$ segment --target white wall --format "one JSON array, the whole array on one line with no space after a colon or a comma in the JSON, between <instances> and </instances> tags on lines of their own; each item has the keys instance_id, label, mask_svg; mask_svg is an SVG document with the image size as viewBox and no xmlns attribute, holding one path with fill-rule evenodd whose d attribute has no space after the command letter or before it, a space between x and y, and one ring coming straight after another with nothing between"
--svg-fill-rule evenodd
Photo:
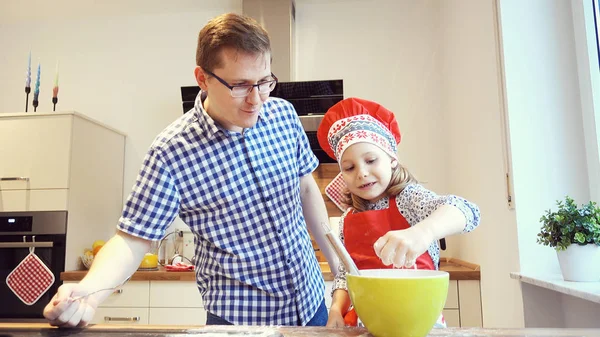
<instances>
[{"instance_id":1,"label":"white wall","mask_svg":"<svg viewBox=\"0 0 600 337\"><path fill-rule=\"evenodd\" d=\"M296 0L296 80L344 79L344 97L354 96L376 101L396 113L402 137L399 152L402 161L419 179L428 182L428 186L435 190L446 190L445 152L439 146L445 142L447 131L444 126L444 115L440 105L440 61L438 44L439 24L438 2L434 0L418 1L394 1L366 0L334 1Z\"/></svg>"},{"instance_id":2,"label":"white wall","mask_svg":"<svg viewBox=\"0 0 600 337\"><path fill-rule=\"evenodd\" d=\"M514 214L506 205L501 123L501 87L493 1L343 1L296 0L297 6L297 80L343 78L345 97L357 96L377 101L396 113L403 139L399 148L401 159L417 177L428 182L426 186L440 193L455 193L471 199L480 206L483 215L481 227L467 236L448 238L448 255L464 259L481 265L484 326L490 327L518 327L523 325L522 302L518 283L509 278L509 273L518 269L518 248L516 242L516 224Z\"/></svg>"},{"instance_id":3,"label":"white wall","mask_svg":"<svg viewBox=\"0 0 600 337\"><path fill-rule=\"evenodd\" d=\"M448 170L448 189L453 193L469 198L479 205L482 216L482 222L479 228L467 235L461 236L453 244L459 246L459 252L454 256L481 265L481 285L484 327L518 327L523 325L523 312L519 284L509 278L509 273L519 269L519 252L517 244L517 227L514 212L508 208L505 162L506 158L503 148L503 118L501 69L499 61L499 46L494 1L466 0L442 1L442 21L445 28L439 38L442 52L443 68L441 80L443 84L443 110L446 115L449 134L446 149L449 153Z\"/></svg>"},{"instance_id":4,"label":"white wall","mask_svg":"<svg viewBox=\"0 0 600 337\"><path fill-rule=\"evenodd\" d=\"M597 169L598 142L592 108L582 109L582 103L591 104L591 94L581 90L578 69L584 68L582 64L578 64L576 43L575 26L572 9L581 0L569 1L530 0L526 2L514 0L501 0L500 4L506 97L509 118L518 229L519 257L522 272L540 276L560 273L555 250L536 244L536 235L540 229L539 219L546 209L556 209L555 200L564 200L565 194L573 197L579 204L588 202L592 197L590 190L590 176L597 184L597 172L588 175L588 168ZM523 286L523 299L525 307L525 327L600 327L595 317L600 313L600 305L561 294L553 294L534 286ZM588 80L591 68L587 64Z\"/></svg>"},{"instance_id":5,"label":"white wall","mask_svg":"<svg viewBox=\"0 0 600 337\"><path fill-rule=\"evenodd\" d=\"M500 1L506 85L506 98L509 116L517 221L519 225L519 240L521 272L559 271L555 251L536 243L535 236L540 230L539 219L545 209L555 208L555 200L563 199L567 193L580 203L589 201L589 190L578 79L570 1L549 1L541 0L524 2L513 0Z\"/></svg>"},{"instance_id":6,"label":"white wall","mask_svg":"<svg viewBox=\"0 0 600 337\"><path fill-rule=\"evenodd\" d=\"M192 0L168 2L159 0L113 1L109 2L65 0L56 2L7 0L0 3L0 44L3 48L0 54L0 112L20 112L25 110L24 82L28 53L32 52L32 91L34 84L38 58L42 63L39 111L52 111L51 97L56 61L60 61L58 110L75 110L123 131L128 135L126 148L124 197L128 196L148 147L155 136L172 121L182 114L180 86L195 85L193 73L198 32L210 18L228 11L241 13L241 0L228 0L200 1ZM32 112L32 94L29 95L29 107Z\"/></svg>"}]
</instances>

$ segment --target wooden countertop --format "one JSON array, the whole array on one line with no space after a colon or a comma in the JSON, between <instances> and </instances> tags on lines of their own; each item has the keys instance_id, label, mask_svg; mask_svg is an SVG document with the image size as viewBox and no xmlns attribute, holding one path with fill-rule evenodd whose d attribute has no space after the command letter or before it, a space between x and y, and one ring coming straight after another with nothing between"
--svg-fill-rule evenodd
<instances>
[{"instance_id":1,"label":"wooden countertop","mask_svg":"<svg viewBox=\"0 0 600 337\"><path fill-rule=\"evenodd\" d=\"M462 260L451 258L441 258L440 266L440 270L449 272L451 280L480 280L480 270L479 266ZM166 281L195 281L195 272L188 271L186 272L172 272L166 271L162 266L156 271L138 271L134 273L131 279L133 281L147 281L151 280ZM60 278L63 281L79 281L86 275L87 269L82 271L70 271L62 272ZM321 261L320 265L323 276L326 281L332 281L334 276L327 263Z\"/></svg>"},{"instance_id":2,"label":"wooden countertop","mask_svg":"<svg viewBox=\"0 0 600 337\"><path fill-rule=\"evenodd\" d=\"M149 325L145 326L139 325L134 326L126 325L95 325L82 329L58 329L42 323L0 323L0 330L3 336L11 337L16 336L111 336L146 336L150 337L173 336L224 336L233 337L238 336L253 337L294 337L317 336L345 337L372 336L363 328L344 328L302 327L283 327L279 326L267 327L233 326L155 326ZM437 336L444 337L472 336L533 337L594 336L600 335L600 329L495 329L473 328L448 328L446 329L433 329L428 336L433 337Z\"/></svg>"}]
</instances>

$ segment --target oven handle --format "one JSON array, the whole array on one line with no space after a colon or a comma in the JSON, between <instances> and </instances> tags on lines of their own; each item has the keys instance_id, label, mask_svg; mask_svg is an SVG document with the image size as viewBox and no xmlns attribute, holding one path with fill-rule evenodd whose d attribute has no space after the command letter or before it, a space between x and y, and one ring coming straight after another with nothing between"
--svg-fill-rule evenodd
<instances>
[{"instance_id":1,"label":"oven handle","mask_svg":"<svg viewBox=\"0 0 600 337\"><path fill-rule=\"evenodd\" d=\"M0 242L0 249L5 248L48 248L53 247L54 242Z\"/></svg>"},{"instance_id":2,"label":"oven handle","mask_svg":"<svg viewBox=\"0 0 600 337\"><path fill-rule=\"evenodd\" d=\"M29 178L27 177L0 177L0 181L29 181Z\"/></svg>"}]
</instances>

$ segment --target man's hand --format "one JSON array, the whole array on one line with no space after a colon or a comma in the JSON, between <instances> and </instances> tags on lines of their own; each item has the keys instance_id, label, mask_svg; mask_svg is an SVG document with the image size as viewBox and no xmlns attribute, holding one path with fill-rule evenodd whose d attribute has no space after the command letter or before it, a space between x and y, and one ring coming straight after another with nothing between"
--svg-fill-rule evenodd
<instances>
[{"instance_id":1,"label":"man's hand","mask_svg":"<svg viewBox=\"0 0 600 337\"><path fill-rule=\"evenodd\" d=\"M425 252L434 240L434 237L428 229L420 228L418 224L410 228L402 230L390 231L376 241L374 245L374 249L377 255L382 261L384 265L388 266L392 264L397 268L412 268L415 264L418 257Z\"/></svg>"},{"instance_id":2,"label":"man's hand","mask_svg":"<svg viewBox=\"0 0 600 337\"><path fill-rule=\"evenodd\" d=\"M73 301L72 298L87 294L88 290L83 289L79 284L65 284L58 288L57 292L51 300L46 306L43 311L44 317L48 320L50 325L64 327L85 327L92 319L98 304L93 296L88 297L81 300L77 300Z\"/></svg>"}]
</instances>

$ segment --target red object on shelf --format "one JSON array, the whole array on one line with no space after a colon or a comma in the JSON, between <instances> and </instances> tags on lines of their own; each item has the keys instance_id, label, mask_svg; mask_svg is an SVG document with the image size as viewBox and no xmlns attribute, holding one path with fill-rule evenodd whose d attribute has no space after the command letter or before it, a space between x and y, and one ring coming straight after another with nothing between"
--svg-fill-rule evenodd
<instances>
[{"instance_id":1,"label":"red object on shelf","mask_svg":"<svg viewBox=\"0 0 600 337\"><path fill-rule=\"evenodd\" d=\"M186 263L178 262L180 263L178 263L174 265L166 265L165 268L168 271L192 271L196 268L194 266Z\"/></svg>"}]
</instances>

